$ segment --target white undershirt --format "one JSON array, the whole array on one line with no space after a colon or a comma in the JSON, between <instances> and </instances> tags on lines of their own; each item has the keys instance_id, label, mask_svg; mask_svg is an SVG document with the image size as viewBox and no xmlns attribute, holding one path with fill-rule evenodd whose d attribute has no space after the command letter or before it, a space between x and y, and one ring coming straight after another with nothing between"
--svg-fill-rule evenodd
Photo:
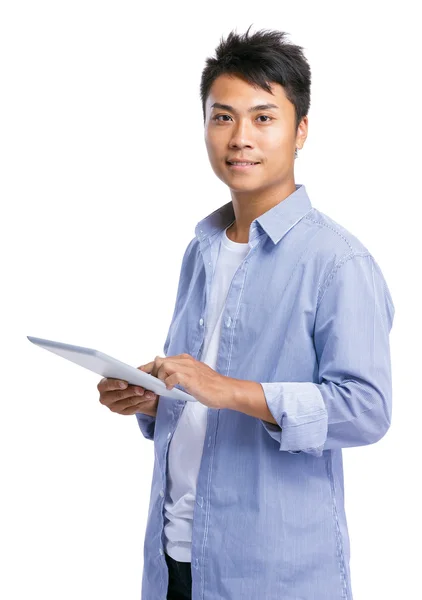
<instances>
[{"instance_id":1,"label":"white undershirt","mask_svg":"<svg viewBox=\"0 0 422 600\"><path fill-rule=\"evenodd\" d=\"M208 407L198 402L187 402L184 408L169 446L167 494L164 506L165 523L164 528L166 552L176 561L191 562L192 523L196 494L196 487L206 431ZM211 289L210 299L206 314L204 349L200 360L215 370L218 352L221 328L221 319L229 287L237 269L249 251L249 243L237 243L228 238L225 231L222 237Z\"/></svg>"}]
</instances>

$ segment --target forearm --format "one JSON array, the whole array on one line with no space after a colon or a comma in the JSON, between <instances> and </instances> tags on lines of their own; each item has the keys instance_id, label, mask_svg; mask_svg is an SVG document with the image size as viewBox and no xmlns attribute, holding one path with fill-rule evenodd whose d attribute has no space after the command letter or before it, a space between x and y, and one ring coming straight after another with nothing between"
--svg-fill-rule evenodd
<instances>
[{"instance_id":1,"label":"forearm","mask_svg":"<svg viewBox=\"0 0 422 600\"><path fill-rule=\"evenodd\" d=\"M266 421L270 423L277 424L277 422L274 418L268 407L263 389L260 383L252 381L237 379L232 379L231 392L228 403L226 407Z\"/></svg>"}]
</instances>

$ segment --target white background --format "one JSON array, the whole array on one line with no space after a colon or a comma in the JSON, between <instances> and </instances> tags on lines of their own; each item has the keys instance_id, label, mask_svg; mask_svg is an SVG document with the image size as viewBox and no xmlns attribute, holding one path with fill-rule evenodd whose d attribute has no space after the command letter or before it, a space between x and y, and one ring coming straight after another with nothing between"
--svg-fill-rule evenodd
<instances>
[{"instance_id":1,"label":"white background","mask_svg":"<svg viewBox=\"0 0 422 600\"><path fill-rule=\"evenodd\" d=\"M353 600L416 598L420 589L420 428L421 417L420 232L420 41L414 2L269 2L215 3L154 3L149 9L134 1L3 1L0 15L1 223L1 497L1 563L0 596L5 599L140 599L144 540L153 462L153 443L142 437L135 416L118 416L99 404L96 386L101 377L30 344L28 335L96 348L137 367L161 355L173 310L182 256L198 221L230 199L229 190L213 173L205 150L199 86L205 60L230 30L280 29L288 32L290 42L303 46L313 74L308 138L295 163L295 181L305 185L313 205L347 228L365 244L380 265L397 309L391 337L393 372L393 425L377 445L344 450L346 506L351 544Z\"/></svg>"}]
</instances>

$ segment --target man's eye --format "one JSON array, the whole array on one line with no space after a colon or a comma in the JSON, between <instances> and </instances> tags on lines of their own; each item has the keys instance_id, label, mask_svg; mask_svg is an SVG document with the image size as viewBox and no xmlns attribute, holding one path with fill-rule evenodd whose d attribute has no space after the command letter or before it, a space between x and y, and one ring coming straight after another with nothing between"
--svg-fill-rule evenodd
<instances>
[{"instance_id":1,"label":"man's eye","mask_svg":"<svg viewBox=\"0 0 422 600\"><path fill-rule=\"evenodd\" d=\"M217 115L212 119L215 121L219 121L219 120L221 116L222 117L227 117L232 118L228 115ZM269 121L273 120L272 117L267 116L269 115L260 115L260 116L256 118L263 118L271 120ZM228 122L226 121L220 121L221 122ZM263 122L269 122L267 121L260 121Z\"/></svg>"},{"instance_id":2,"label":"man's eye","mask_svg":"<svg viewBox=\"0 0 422 600\"><path fill-rule=\"evenodd\" d=\"M214 117L213 120L218 121L220 117L227 117L230 115L218 115Z\"/></svg>"}]
</instances>

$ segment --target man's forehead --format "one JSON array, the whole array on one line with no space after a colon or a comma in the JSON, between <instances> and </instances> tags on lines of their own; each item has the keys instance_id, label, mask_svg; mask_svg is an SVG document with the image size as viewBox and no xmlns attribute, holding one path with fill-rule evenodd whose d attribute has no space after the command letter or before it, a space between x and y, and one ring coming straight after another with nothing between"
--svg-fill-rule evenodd
<instances>
[{"instance_id":1,"label":"man's forehead","mask_svg":"<svg viewBox=\"0 0 422 600\"><path fill-rule=\"evenodd\" d=\"M258 86L254 86L248 82L238 77L224 74L215 79L212 85L207 99L207 103L209 108L214 104L230 106L237 110L247 110L255 106L267 105L270 104L279 108L286 100L284 89L281 85L275 82L268 82L271 88L271 93Z\"/></svg>"}]
</instances>

